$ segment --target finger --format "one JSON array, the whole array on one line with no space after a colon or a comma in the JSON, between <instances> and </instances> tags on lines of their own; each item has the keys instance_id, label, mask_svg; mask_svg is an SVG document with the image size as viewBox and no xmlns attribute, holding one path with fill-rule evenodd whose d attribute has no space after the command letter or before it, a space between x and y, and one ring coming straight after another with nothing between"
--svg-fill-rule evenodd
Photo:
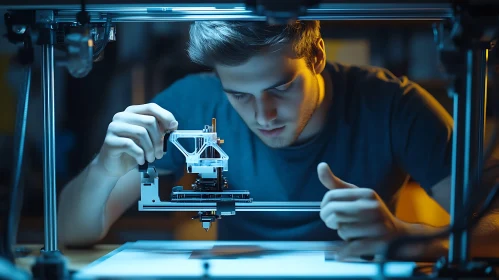
<instances>
[{"instance_id":1,"label":"finger","mask_svg":"<svg viewBox=\"0 0 499 280\"><path fill-rule=\"evenodd\" d=\"M361 222L355 222L351 223L345 222L339 222L338 230L338 234L341 235L342 239L347 240L352 240L362 238L376 238L386 236L387 231L383 224L374 222L369 223Z\"/></svg>"},{"instance_id":2,"label":"finger","mask_svg":"<svg viewBox=\"0 0 499 280\"><path fill-rule=\"evenodd\" d=\"M317 169L319 179L322 184L327 188L332 190L336 189L345 188L356 188L356 186L355 185L344 182L335 176L330 169L327 163L323 162L322 162L318 164Z\"/></svg>"},{"instance_id":3,"label":"finger","mask_svg":"<svg viewBox=\"0 0 499 280\"><path fill-rule=\"evenodd\" d=\"M356 207L356 202L341 202L337 201L339 202L332 202L324 204L321 208L320 212L321 216L327 217L334 214L338 215L351 216L356 216L356 211L355 213Z\"/></svg>"},{"instance_id":4,"label":"finger","mask_svg":"<svg viewBox=\"0 0 499 280\"><path fill-rule=\"evenodd\" d=\"M328 191L324 196L321 203L321 207L327 203L333 201L353 201L363 199L369 200L370 199L376 199L376 194L374 190L367 188L350 188L346 189L337 189Z\"/></svg>"},{"instance_id":5,"label":"finger","mask_svg":"<svg viewBox=\"0 0 499 280\"><path fill-rule=\"evenodd\" d=\"M382 240L361 239L359 240L351 241L347 243L343 247L339 249L336 256L336 260L340 261L349 259L350 258L358 258L368 256L377 256L382 253L384 246L385 242Z\"/></svg>"},{"instance_id":6,"label":"finger","mask_svg":"<svg viewBox=\"0 0 499 280\"><path fill-rule=\"evenodd\" d=\"M322 184L327 188L332 190L337 188L337 183L335 179L335 177L331 171L327 163L322 162L318 164L317 170L319 179Z\"/></svg>"},{"instance_id":7,"label":"finger","mask_svg":"<svg viewBox=\"0 0 499 280\"><path fill-rule=\"evenodd\" d=\"M335 190L330 190L325 193L321 202L321 208L325 206L327 204L331 202L338 201L353 201L357 200L357 194L353 193L354 194L341 193L337 194L334 192L345 190L352 190L350 189L339 189Z\"/></svg>"},{"instance_id":8,"label":"finger","mask_svg":"<svg viewBox=\"0 0 499 280\"><path fill-rule=\"evenodd\" d=\"M338 220L335 214L329 214L328 216L324 216L321 211L321 216L320 214L321 219L329 229L338 230Z\"/></svg>"},{"instance_id":9,"label":"finger","mask_svg":"<svg viewBox=\"0 0 499 280\"><path fill-rule=\"evenodd\" d=\"M126 112L154 116L159 122L164 133L168 130L177 130L178 123L172 113L164 109L158 105L154 103L150 103L146 104L129 106L125 111Z\"/></svg>"},{"instance_id":10,"label":"finger","mask_svg":"<svg viewBox=\"0 0 499 280\"><path fill-rule=\"evenodd\" d=\"M324 207L325 208L327 207L331 209L329 211L347 216L356 216L365 218L367 220L377 220L383 217L381 210L382 204L383 203L376 200L358 200L356 201L335 201L327 203Z\"/></svg>"},{"instance_id":11,"label":"finger","mask_svg":"<svg viewBox=\"0 0 499 280\"><path fill-rule=\"evenodd\" d=\"M130 138L121 137L111 134L106 136L106 140L107 144L111 147L110 152L110 157L119 157L124 154L127 154L136 160L137 164L141 165L145 163L145 159L143 150Z\"/></svg>"},{"instance_id":12,"label":"finger","mask_svg":"<svg viewBox=\"0 0 499 280\"><path fill-rule=\"evenodd\" d=\"M337 210L337 208L334 204L338 203L336 202L332 202L321 208L320 212L320 216L323 221L325 221L331 216L335 216L338 221L345 222L358 222L360 221L365 218L358 215L354 215L349 213L345 213Z\"/></svg>"},{"instance_id":13,"label":"finger","mask_svg":"<svg viewBox=\"0 0 499 280\"><path fill-rule=\"evenodd\" d=\"M347 224L361 224L367 222L363 217L353 216L347 216L339 214L333 213L326 216L321 215L321 219L323 220L327 227L336 230L340 229L340 225Z\"/></svg>"},{"instance_id":14,"label":"finger","mask_svg":"<svg viewBox=\"0 0 499 280\"><path fill-rule=\"evenodd\" d=\"M134 125L126 123L118 122L112 122L109 126L108 131L116 136L121 137L129 138L136 141L142 149L145 155L145 159L149 162L154 162L155 158L155 154L153 144L148 133L147 129L141 126Z\"/></svg>"},{"instance_id":15,"label":"finger","mask_svg":"<svg viewBox=\"0 0 499 280\"><path fill-rule=\"evenodd\" d=\"M163 150L163 129L161 129L159 124L157 120L154 116L143 115L127 112L119 112L113 117L113 121L115 121L127 123L140 126L146 128L149 134L149 136L153 144L155 153L155 157L158 159L162 158L164 153Z\"/></svg>"},{"instance_id":16,"label":"finger","mask_svg":"<svg viewBox=\"0 0 499 280\"><path fill-rule=\"evenodd\" d=\"M379 216L378 206L380 202L376 201L356 200L358 201L335 201L327 203L321 208L328 208L327 212L328 211L348 216L356 216L365 215L369 217Z\"/></svg>"},{"instance_id":17,"label":"finger","mask_svg":"<svg viewBox=\"0 0 499 280\"><path fill-rule=\"evenodd\" d=\"M360 223L357 217L350 217L339 215L333 213L328 216L321 217L327 227L334 230L339 230L341 225L347 223Z\"/></svg>"}]
</instances>

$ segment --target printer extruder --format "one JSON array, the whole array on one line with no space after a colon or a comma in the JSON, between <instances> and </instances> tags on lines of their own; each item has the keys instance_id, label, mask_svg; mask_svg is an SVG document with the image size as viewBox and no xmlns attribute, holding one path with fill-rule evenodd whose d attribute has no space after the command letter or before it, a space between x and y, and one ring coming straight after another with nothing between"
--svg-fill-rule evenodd
<instances>
[{"instance_id":1,"label":"printer extruder","mask_svg":"<svg viewBox=\"0 0 499 280\"><path fill-rule=\"evenodd\" d=\"M225 141L217 137L216 126L216 119L212 119L212 125L207 125L201 130L178 130L165 134L164 151L166 153L167 141L172 142L182 153L186 157L187 173L198 173L196 181L191 185L192 189L185 189L181 186L175 186L171 191L170 201L163 201L159 198L158 173L154 165L146 162L138 167L141 174L141 197L139 203L139 211L194 211L198 213L192 219L199 219L204 229L208 231L212 223L224 216L236 215L236 211L320 211L320 202L254 202L249 190L231 190L223 172L228 170L228 156L220 146ZM194 152L189 152L179 142L182 137L194 140Z\"/></svg>"}]
</instances>

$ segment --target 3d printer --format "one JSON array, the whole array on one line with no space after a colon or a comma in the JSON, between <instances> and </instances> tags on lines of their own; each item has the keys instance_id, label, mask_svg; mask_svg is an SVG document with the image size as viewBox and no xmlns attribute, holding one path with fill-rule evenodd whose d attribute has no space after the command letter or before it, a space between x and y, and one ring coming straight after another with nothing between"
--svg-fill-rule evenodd
<instances>
[{"instance_id":1,"label":"3d printer","mask_svg":"<svg viewBox=\"0 0 499 280\"><path fill-rule=\"evenodd\" d=\"M165 135L164 149L166 153L167 141L172 142L182 153L186 157L187 173L198 173L197 178L191 186L192 190L184 190L182 186L176 186L172 190L170 203L161 201L158 194L158 174L154 165L147 163L138 167L141 174L141 198L139 202L139 211L145 211L178 210L191 205L195 206L201 203L215 204L215 210L208 211L201 209L193 219L199 219L204 229L208 231L212 223L223 216L230 215L235 215L235 203L252 203L250 192L245 190L230 190L226 179L223 175L223 171L228 171L228 156L219 145L225 142L217 136L216 127L216 119L213 117L211 126L207 125L201 130L178 130ZM178 142L182 137L194 140L194 151L189 152Z\"/></svg>"},{"instance_id":2,"label":"3d printer","mask_svg":"<svg viewBox=\"0 0 499 280\"><path fill-rule=\"evenodd\" d=\"M198 173L196 181L191 185L191 189L186 189L182 186L177 186L172 189L170 201L161 201L159 196L158 173L153 163L146 163L138 167L141 174L141 197L138 203L139 211L187 211L198 212L192 219L198 219L207 232L210 228L212 223L224 216L236 215L236 211L320 211L320 202L314 201L278 201L274 202L262 201L253 201L249 190L231 190L223 172L228 171L228 163L229 157L220 146L225 141L217 136L216 125L216 119L212 119L212 125L206 125L202 130L179 130L166 133L163 149L167 153L167 140L180 150L186 159L186 169L188 173ZM194 143L194 150L189 152L180 144L179 139L191 139Z\"/></svg>"}]
</instances>

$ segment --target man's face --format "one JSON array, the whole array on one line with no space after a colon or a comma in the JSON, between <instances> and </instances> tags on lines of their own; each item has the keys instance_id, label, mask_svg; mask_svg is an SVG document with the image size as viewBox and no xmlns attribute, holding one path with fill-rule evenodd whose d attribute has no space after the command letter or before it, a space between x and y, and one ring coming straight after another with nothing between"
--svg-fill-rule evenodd
<instances>
[{"instance_id":1,"label":"man's face","mask_svg":"<svg viewBox=\"0 0 499 280\"><path fill-rule=\"evenodd\" d=\"M304 58L298 59L289 54L289 49L273 52L268 52L253 57L245 63L237 66L225 66L217 65L215 69L231 104L251 130L267 145L274 148L286 147L305 140L318 131L318 122L309 122L321 101L322 77L309 67L308 67Z\"/></svg>"}]
</instances>

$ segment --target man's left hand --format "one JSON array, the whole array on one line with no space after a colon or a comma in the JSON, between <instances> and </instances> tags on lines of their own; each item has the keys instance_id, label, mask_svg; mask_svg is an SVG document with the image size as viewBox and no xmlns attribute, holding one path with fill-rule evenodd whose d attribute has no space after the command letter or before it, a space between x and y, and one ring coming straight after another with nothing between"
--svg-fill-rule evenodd
<instances>
[{"instance_id":1,"label":"man's left hand","mask_svg":"<svg viewBox=\"0 0 499 280\"><path fill-rule=\"evenodd\" d=\"M401 220L398 219L390 212L385 204L374 190L367 188L361 188L349 183L343 181L335 176L326 163L320 163L317 168L319 179L324 186L330 190L324 195L321 205L320 217L329 228L337 230L338 234L343 240L347 241L346 247L339 253L339 256L348 257L356 257L362 255L374 255L380 253L387 241L396 236L406 234L406 228Z\"/></svg>"}]
</instances>

